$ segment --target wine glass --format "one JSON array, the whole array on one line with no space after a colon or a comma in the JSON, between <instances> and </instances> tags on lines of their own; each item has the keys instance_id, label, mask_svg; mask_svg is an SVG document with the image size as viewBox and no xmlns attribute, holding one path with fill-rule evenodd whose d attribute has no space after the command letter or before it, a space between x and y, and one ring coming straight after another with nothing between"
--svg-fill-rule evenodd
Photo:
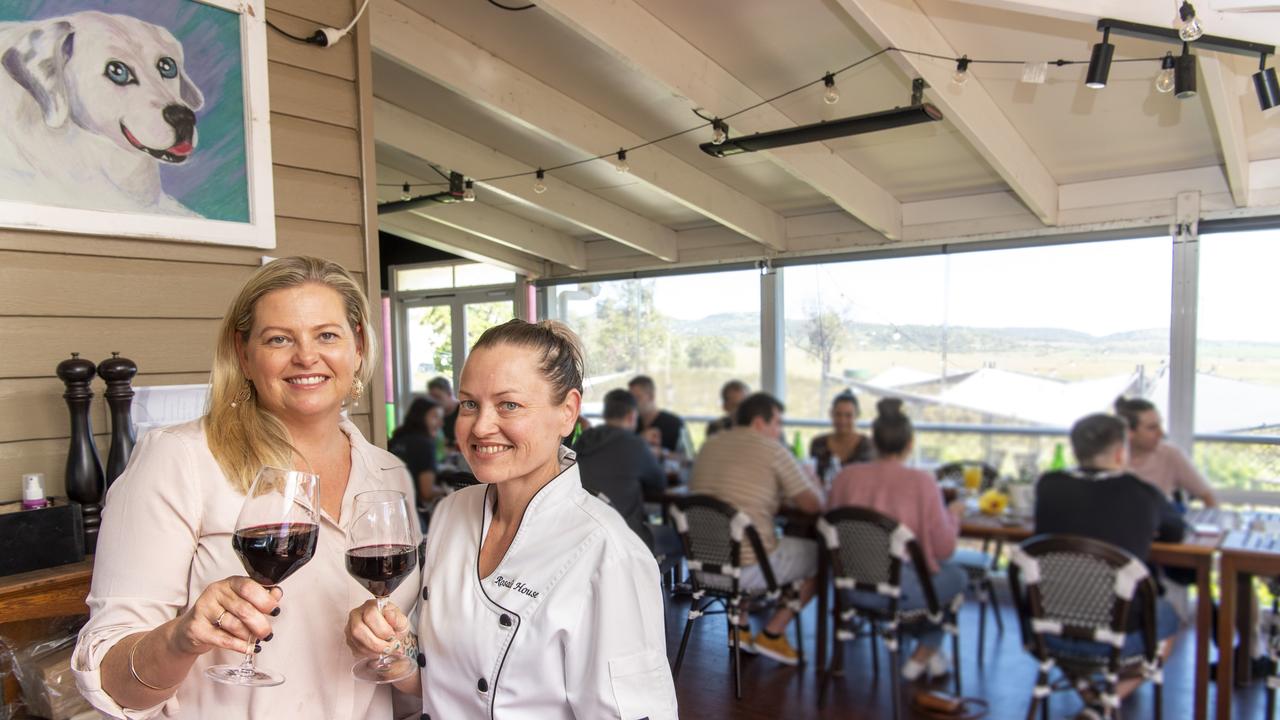
<instances>
[{"instance_id":1,"label":"wine glass","mask_svg":"<svg viewBox=\"0 0 1280 720\"><path fill-rule=\"evenodd\" d=\"M270 590L299 569L312 558L318 541L318 505L319 475L272 467L265 467L260 470L248 492L235 526L233 545L251 579ZM255 651L251 646L242 663L211 666L206 671L206 675L216 681L235 685L265 687L284 683L284 675L271 670L257 667Z\"/></svg>"},{"instance_id":2,"label":"wine glass","mask_svg":"<svg viewBox=\"0 0 1280 720\"><path fill-rule=\"evenodd\" d=\"M410 515L404 494L396 491L380 490L360 493L355 498L354 510L347 534L346 566L349 573L375 596L378 611L382 612L390 595L418 566L420 532L417 527L417 518ZM393 647L385 649L379 657L360 660L352 668L352 674L358 679L378 684L391 683L407 678L417 671L416 663L402 653L392 654L392 649L397 650L403 645L397 640Z\"/></svg>"}]
</instances>

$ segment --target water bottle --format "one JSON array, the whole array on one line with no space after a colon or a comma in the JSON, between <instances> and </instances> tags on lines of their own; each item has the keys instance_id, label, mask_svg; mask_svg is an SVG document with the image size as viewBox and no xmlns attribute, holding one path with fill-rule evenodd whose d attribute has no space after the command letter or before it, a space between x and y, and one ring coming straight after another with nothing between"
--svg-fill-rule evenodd
<instances>
[{"instance_id":1,"label":"water bottle","mask_svg":"<svg viewBox=\"0 0 1280 720\"><path fill-rule=\"evenodd\" d=\"M1054 454L1048 469L1050 471L1060 471L1065 470L1067 466L1065 456L1065 448L1063 443L1059 442L1055 444Z\"/></svg>"}]
</instances>

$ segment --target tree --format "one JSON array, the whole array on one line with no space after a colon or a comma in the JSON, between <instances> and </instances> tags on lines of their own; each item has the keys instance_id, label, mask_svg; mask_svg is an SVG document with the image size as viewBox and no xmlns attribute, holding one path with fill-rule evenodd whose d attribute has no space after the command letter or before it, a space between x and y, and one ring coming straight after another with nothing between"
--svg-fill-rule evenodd
<instances>
[{"instance_id":1,"label":"tree","mask_svg":"<svg viewBox=\"0 0 1280 720\"><path fill-rule=\"evenodd\" d=\"M732 367L734 360L733 354L728 340L721 336L697 336L689 340L685 349L687 363L690 368L723 368Z\"/></svg>"},{"instance_id":2,"label":"tree","mask_svg":"<svg viewBox=\"0 0 1280 720\"><path fill-rule=\"evenodd\" d=\"M595 322L587 352L595 373L622 372L652 372L659 355L667 349L671 340L668 319L657 310L654 300L654 280L629 280L607 284L597 303Z\"/></svg>"},{"instance_id":3,"label":"tree","mask_svg":"<svg viewBox=\"0 0 1280 720\"><path fill-rule=\"evenodd\" d=\"M826 405L828 392L827 385L835 352L842 346L849 336L845 318L840 311L824 310L820 305L809 310L808 316L805 320L798 341L799 347L820 362L819 393L819 408Z\"/></svg>"}]
</instances>

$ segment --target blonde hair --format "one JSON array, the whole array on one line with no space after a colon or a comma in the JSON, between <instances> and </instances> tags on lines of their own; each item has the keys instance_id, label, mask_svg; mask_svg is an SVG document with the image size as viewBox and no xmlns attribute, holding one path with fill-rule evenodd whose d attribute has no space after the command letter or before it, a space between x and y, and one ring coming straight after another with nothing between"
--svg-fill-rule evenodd
<instances>
[{"instance_id":1,"label":"blonde hair","mask_svg":"<svg viewBox=\"0 0 1280 720\"><path fill-rule=\"evenodd\" d=\"M269 293L311 284L327 287L339 293L345 307L347 321L354 332L362 361L355 374L368 388L372 381L377 355L376 335L369 323L369 303L363 291L351 275L338 264L314 257L294 256L275 260L262 267L247 281L229 307L218 334L210 383L209 403L204 421L207 444L229 482L242 493L248 490L258 470L263 466L291 467L296 450L283 423L256 402L256 392L242 371L237 350L237 340L247 342L258 301ZM242 402L235 399L248 386L249 400Z\"/></svg>"},{"instance_id":2,"label":"blonde hair","mask_svg":"<svg viewBox=\"0 0 1280 720\"><path fill-rule=\"evenodd\" d=\"M580 339L566 324L551 320L532 323L519 319L513 319L484 331L471 350L505 344L532 349L541 355L539 370L543 377L551 386L553 402L557 404L564 402L570 390L583 391L584 355Z\"/></svg>"}]
</instances>

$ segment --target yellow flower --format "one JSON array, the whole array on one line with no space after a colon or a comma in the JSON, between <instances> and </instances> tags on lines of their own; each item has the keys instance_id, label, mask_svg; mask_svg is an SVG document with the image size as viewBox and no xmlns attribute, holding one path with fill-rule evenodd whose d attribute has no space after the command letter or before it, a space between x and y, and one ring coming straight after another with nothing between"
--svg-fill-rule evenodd
<instances>
[{"instance_id":1,"label":"yellow flower","mask_svg":"<svg viewBox=\"0 0 1280 720\"><path fill-rule=\"evenodd\" d=\"M1008 505L1009 499L1005 493L995 489L991 489L983 493L979 498L978 502L979 510L983 513L989 515L1000 515L1004 513Z\"/></svg>"}]
</instances>

